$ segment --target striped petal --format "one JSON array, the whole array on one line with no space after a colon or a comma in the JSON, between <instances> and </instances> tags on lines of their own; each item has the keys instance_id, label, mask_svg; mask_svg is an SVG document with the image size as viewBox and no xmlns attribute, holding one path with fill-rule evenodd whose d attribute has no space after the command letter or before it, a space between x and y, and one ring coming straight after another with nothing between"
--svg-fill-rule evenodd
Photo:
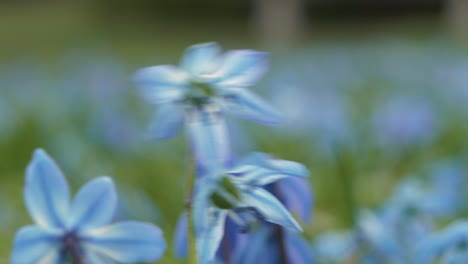
<instances>
[{"instance_id":1,"label":"striped petal","mask_svg":"<svg viewBox=\"0 0 468 264\"><path fill-rule=\"evenodd\" d=\"M302 231L300 226L278 199L273 196L272 194L265 190L257 187L243 187L242 196L242 202L241 206L254 208L263 216L266 221L280 225L285 227L293 231Z\"/></svg>"},{"instance_id":2,"label":"striped petal","mask_svg":"<svg viewBox=\"0 0 468 264\"><path fill-rule=\"evenodd\" d=\"M154 66L141 69L135 75L134 79L138 86L139 86L142 97L150 103L156 104L175 101L183 99L188 81L188 77L186 73L175 66L169 65L161 65L159 66Z\"/></svg>"},{"instance_id":3,"label":"striped petal","mask_svg":"<svg viewBox=\"0 0 468 264\"><path fill-rule=\"evenodd\" d=\"M130 221L126 222L122 222L104 227L90 230L81 235L82 240L86 250L90 250L97 254L104 256L116 261L125 263L134 262L149 262L159 260L166 249L166 244L160 229L153 225L140 222Z\"/></svg>"},{"instance_id":4,"label":"striped petal","mask_svg":"<svg viewBox=\"0 0 468 264\"><path fill-rule=\"evenodd\" d=\"M218 169L227 166L231 160L231 156L227 128L221 111L214 106L205 106L204 108L191 111L188 117L187 130L188 135L194 155L196 158L198 175L204 175L212 169Z\"/></svg>"},{"instance_id":5,"label":"striped petal","mask_svg":"<svg viewBox=\"0 0 468 264\"><path fill-rule=\"evenodd\" d=\"M102 226L110 223L113 217L117 204L117 195L113 181L108 177L100 177L91 181L81 188L74 200L71 207L70 215L68 225L72 229L76 229L80 230Z\"/></svg>"},{"instance_id":6,"label":"striped petal","mask_svg":"<svg viewBox=\"0 0 468 264\"><path fill-rule=\"evenodd\" d=\"M60 254L61 238L62 234L59 232L45 229L35 226L27 226L18 231L15 238L11 260L11 264L60 264Z\"/></svg>"},{"instance_id":7,"label":"striped petal","mask_svg":"<svg viewBox=\"0 0 468 264\"><path fill-rule=\"evenodd\" d=\"M211 207L206 209L206 214L202 224L201 223L202 228L198 229L196 234L197 248L199 263L211 263L214 259L224 234L225 220L226 220L227 210L221 210Z\"/></svg>"},{"instance_id":8,"label":"striped petal","mask_svg":"<svg viewBox=\"0 0 468 264\"><path fill-rule=\"evenodd\" d=\"M249 50L234 50L226 53L223 57L220 69L214 73L216 77L214 82L217 86L225 88L236 87L246 87L251 86L258 82L264 75L268 69L269 57L268 53Z\"/></svg>"},{"instance_id":9,"label":"striped petal","mask_svg":"<svg viewBox=\"0 0 468 264\"><path fill-rule=\"evenodd\" d=\"M26 185L24 191L24 199L29 212L35 223L42 227L60 228L64 228L64 219L68 212L69 203L70 197L69 188L65 178L56 163L47 155L45 151L39 149L34 152L33 158L26 170Z\"/></svg>"},{"instance_id":10,"label":"striped petal","mask_svg":"<svg viewBox=\"0 0 468 264\"><path fill-rule=\"evenodd\" d=\"M282 116L266 102L258 96L244 88L240 88L236 89L233 89L226 93L224 97L223 105L226 111L227 111L231 114L236 115L242 118L252 121L268 125L278 125L283 123Z\"/></svg>"},{"instance_id":11,"label":"striped petal","mask_svg":"<svg viewBox=\"0 0 468 264\"><path fill-rule=\"evenodd\" d=\"M209 43L205 43L194 45L186 49L182 58L181 67L194 76L198 76L211 73L216 70L219 64L218 58L221 52L220 46L217 43L211 42Z\"/></svg>"}]
</instances>

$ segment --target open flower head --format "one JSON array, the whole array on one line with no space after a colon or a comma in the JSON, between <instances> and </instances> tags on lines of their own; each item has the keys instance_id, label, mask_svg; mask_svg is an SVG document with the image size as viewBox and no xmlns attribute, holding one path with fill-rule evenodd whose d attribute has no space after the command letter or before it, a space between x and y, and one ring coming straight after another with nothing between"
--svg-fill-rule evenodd
<instances>
[{"instance_id":1,"label":"open flower head","mask_svg":"<svg viewBox=\"0 0 468 264\"><path fill-rule=\"evenodd\" d=\"M24 189L24 199L29 212L35 224L24 227L17 232L10 263L17 264L59 264L66 263L71 258L80 258L85 263L111 263L115 261L124 263L156 261L161 257L166 247L162 233L158 227L145 223L133 221L122 222L110 224L117 205L117 197L113 181L107 177L100 177L91 181L81 188L72 201L70 197L70 191L66 180L59 168L51 158L42 150L36 150L26 172L26 185Z\"/></svg>"},{"instance_id":2,"label":"open flower head","mask_svg":"<svg viewBox=\"0 0 468 264\"><path fill-rule=\"evenodd\" d=\"M154 137L159 139L171 137L177 132L184 119L184 111L193 110L203 105L214 104L221 106L224 111L257 122L273 125L281 123L281 119L279 114L259 97L247 89L257 83L267 71L268 65L268 53L249 50L233 50L222 54L220 46L216 43L204 43L189 47L185 52L179 66L167 65L161 65L144 68L138 71L135 76L135 80L139 86L143 96L149 103L161 105L155 120L154 127L152 131Z\"/></svg>"},{"instance_id":3,"label":"open flower head","mask_svg":"<svg viewBox=\"0 0 468 264\"><path fill-rule=\"evenodd\" d=\"M225 221L228 216L242 227L246 227L254 220L258 218L268 222L280 225L292 231L302 231L301 227L277 198L262 187L287 177L308 177L308 170L301 164L290 161L274 159L264 154L254 154L230 168L221 169L211 175L201 178L198 183L194 200L194 218L197 241L197 247L200 263L210 263L214 257L224 233ZM256 163L252 163L255 159Z\"/></svg>"}]
</instances>

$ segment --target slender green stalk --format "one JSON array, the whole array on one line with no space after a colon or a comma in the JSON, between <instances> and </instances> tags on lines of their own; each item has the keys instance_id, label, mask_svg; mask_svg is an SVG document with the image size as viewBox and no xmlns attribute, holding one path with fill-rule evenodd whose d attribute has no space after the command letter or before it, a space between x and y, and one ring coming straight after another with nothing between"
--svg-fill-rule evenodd
<instances>
[{"instance_id":1,"label":"slender green stalk","mask_svg":"<svg viewBox=\"0 0 468 264\"><path fill-rule=\"evenodd\" d=\"M187 178L188 183L186 193L185 208L187 217L188 225L188 244L189 242L188 248L189 252L188 253L188 264L198 264L198 259L196 247L195 229L192 216L193 214L192 210L193 192L196 177L195 172L195 167L193 159L189 158L187 167L188 171L188 180Z\"/></svg>"},{"instance_id":2,"label":"slender green stalk","mask_svg":"<svg viewBox=\"0 0 468 264\"><path fill-rule=\"evenodd\" d=\"M353 177L354 169L350 160L350 156L346 149L340 148L336 154L336 159L337 173L339 178L341 182L341 185L343 189L344 203L346 207L346 216L348 223L354 225L355 223L355 213L356 207L354 197L354 181Z\"/></svg>"}]
</instances>

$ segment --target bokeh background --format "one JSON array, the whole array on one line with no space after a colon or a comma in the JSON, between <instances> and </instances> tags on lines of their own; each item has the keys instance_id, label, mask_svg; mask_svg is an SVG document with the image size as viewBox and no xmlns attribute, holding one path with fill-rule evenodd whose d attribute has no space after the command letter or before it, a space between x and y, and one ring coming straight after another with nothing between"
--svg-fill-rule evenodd
<instances>
[{"instance_id":1,"label":"bokeh background","mask_svg":"<svg viewBox=\"0 0 468 264\"><path fill-rule=\"evenodd\" d=\"M157 0L97 0L93 1L3 0L0 4L0 263L8 263L14 231L31 221L21 200L25 168L35 148L42 147L58 161L74 190L93 177L106 174L114 177L119 187L121 205L116 218L130 218L155 222L164 230L170 244L177 217L182 210L187 158L186 142L182 135L168 141L148 141L146 131L155 108L141 101L131 75L140 67L162 64L177 64L184 48L200 42L217 41L226 49L257 49L272 52L271 71L254 89L282 112L288 119L287 125L272 128L230 118L236 154L241 155L253 150L271 153L279 157L303 162L311 171L310 183L314 191L315 205L313 221L304 224L306 237L311 241L322 231L353 226L356 208L375 208L390 196L397 182L409 176L426 177L442 164L447 164L447 170L460 167L464 178L468 153L468 0ZM169 250L161 263L180 263ZM459 213L466 216L467 209Z\"/></svg>"}]
</instances>

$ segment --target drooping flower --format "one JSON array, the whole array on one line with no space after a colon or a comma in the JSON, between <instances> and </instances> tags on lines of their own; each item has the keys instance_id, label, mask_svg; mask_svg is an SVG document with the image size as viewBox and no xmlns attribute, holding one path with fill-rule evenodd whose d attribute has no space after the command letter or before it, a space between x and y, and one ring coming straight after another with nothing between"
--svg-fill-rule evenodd
<instances>
[{"instance_id":1,"label":"drooping flower","mask_svg":"<svg viewBox=\"0 0 468 264\"><path fill-rule=\"evenodd\" d=\"M212 174L202 178L198 181L193 206L198 255L201 263L209 263L213 260L224 234L225 223L227 216L245 228L253 219L259 218L265 221L279 225L293 231L301 231L300 226L276 197L262 187L287 177L308 177L308 171L303 165L289 161L273 159L267 155L261 154L254 154L231 167L212 170ZM258 161L254 165L250 162L254 160Z\"/></svg>"},{"instance_id":2,"label":"drooping flower","mask_svg":"<svg viewBox=\"0 0 468 264\"><path fill-rule=\"evenodd\" d=\"M99 177L82 187L71 202L69 188L66 180L56 163L41 149L35 151L33 158L26 171L26 185L24 191L24 197L27 208L35 224L24 227L17 232L11 259L12 264L65 263L70 258L77 258L86 263L108 263L115 261L126 263L155 261L161 257L166 247L162 233L158 227L147 223L132 221L110 224L117 205L117 196L113 182L109 177Z\"/></svg>"},{"instance_id":3,"label":"drooping flower","mask_svg":"<svg viewBox=\"0 0 468 264\"><path fill-rule=\"evenodd\" d=\"M261 123L273 125L282 122L279 114L259 97L247 89L261 79L267 70L268 64L268 57L267 53L250 50L233 50L221 55L221 47L215 43L205 43L192 46L185 51L179 67L171 65L162 65L143 68L136 73L135 80L140 87L142 95L149 103L161 105L155 120L152 136L159 139L169 138L176 134L184 120L184 113L188 111L194 111L200 107L206 105L215 104L225 112Z\"/></svg>"}]
</instances>

